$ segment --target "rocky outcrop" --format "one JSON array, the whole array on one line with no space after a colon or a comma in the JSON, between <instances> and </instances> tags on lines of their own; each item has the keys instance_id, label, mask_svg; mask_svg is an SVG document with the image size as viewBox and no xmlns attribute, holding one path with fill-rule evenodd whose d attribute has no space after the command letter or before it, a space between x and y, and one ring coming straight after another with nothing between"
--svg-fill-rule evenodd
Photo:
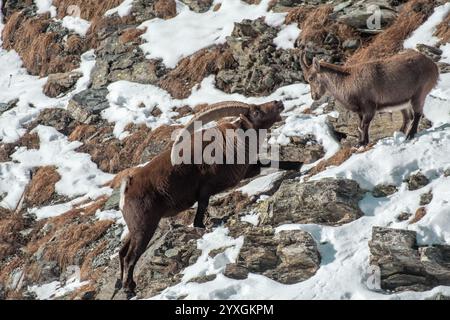
<instances>
[{"instance_id":1,"label":"rocky outcrop","mask_svg":"<svg viewBox=\"0 0 450 320\"><path fill-rule=\"evenodd\" d=\"M450 245L418 246L416 242L416 233L412 231L373 227L372 239L369 243L370 253L371 253L370 264L380 267L381 277L381 288L386 290L401 291L409 290L418 291L428 290L436 286L443 285L450 285Z\"/></svg>"},{"instance_id":2,"label":"rocky outcrop","mask_svg":"<svg viewBox=\"0 0 450 320\"><path fill-rule=\"evenodd\" d=\"M328 118L330 124L338 136L342 137L341 144L354 145L358 142L359 137L359 133L358 129L359 119L357 114L347 110L338 103L334 103L334 108L339 114L338 118L332 117ZM380 113L376 115L371 123L369 134L371 142L387 137L392 136L394 132L398 131L402 125L402 114L398 111L393 113ZM418 131L430 128L431 126L431 122L423 117L420 122Z\"/></svg>"},{"instance_id":3,"label":"rocky outcrop","mask_svg":"<svg viewBox=\"0 0 450 320\"><path fill-rule=\"evenodd\" d=\"M77 81L83 74L79 72L68 72L66 73L61 73L51 74L48 78L46 83L43 89L44 94L50 97L56 97L62 94L64 94L71 90L75 85Z\"/></svg>"},{"instance_id":4,"label":"rocky outcrop","mask_svg":"<svg viewBox=\"0 0 450 320\"><path fill-rule=\"evenodd\" d=\"M280 145L279 155L281 161L299 161L308 164L313 163L322 158L325 154L325 152L322 145L317 141L313 135L306 135L304 136L298 136L290 137L290 143L286 145Z\"/></svg>"},{"instance_id":5,"label":"rocky outcrop","mask_svg":"<svg viewBox=\"0 0 450 320\"><path fill-rule=\"evenodd\" d=\"M90 124L96 122L100 119L100 112L109 107L109 103L106 97L108 94L108 89L103 88L101 89L88 89L74 95L70 101L68 105L67 110L72 118L82 123Z\"/></svg>"},{"instance_id":6,"label":"rocky outcrop","mask_svg":"<svg viewBox=\"0 0 450 320\"><path fill-rule=\"evenodd\" d=\"M166 221L161 221L160 225L145 252L140 259L136 267L134 275L138 285L137 289L139 297L149 297L157 294L164 289L181 281L182 276L181 271L196 262L201 253L197 246L197 240L201 238L204 231L197 228L193 228L181 226L172 226ZM115 259L114 263L102 277L99 281L100 285L96 299L110 299L114 290L115 281L118 275L118 261ZM119 299L123 298L120 294L116 297Z\"/></svg>"},{"instance_id":7,"label":"rocky outcrop","mask_svg":"<svg viewBox=\"0 0 450 320\"><path fill-rule=\"evenodd\" d=\"M264 275L276 281L286 284L291 284L299 282L309 278L316 273L320 265L320 256L316 244L311 236L307 232L299 230L283 231L275 234L273 228L268 226L261 227L248 227L244 229L236 228L232 229L232 233L241 234L245 234L244 243L240 251L239 256L235 264L228 264L223 275L235 279L241 279L246 278L249 272L260 274Z\"/></svg>"},{"instance_id":8,"label":"rocky outcrop","mask_svg":"<svg viewBox=\"0 0 450 320\"><path fill-rule=\"evenodd\" d=\"M358 205L359 201L363 198L364 192L354 180L326 178L321 180L300 183L296 180L284 180L275 194L260 205L261 221L264 224L269 224L275 226L287 223L315 223L329 225L340 225L357 219L363 215Z\"/></svg>"},{"instance_id":9,"label":"rocky outcrop","mask_svg":"<svg viewBox=\"0 0 450 320\"><path fill-rule=\"evenodd\" d=\"M262 18L253 21L247 20L235 24L235 28L226 41L236 62L232 67L219 71L216 77L216 86L223 91L230 93L241 93L250 96L255 96L268 95L276 89L282 86L302 81L302 74L299 62L299 54L295 49L285 50L276 48L273 42L278 33L278 29L268 26Z\"/></svg>"}]
</instances>

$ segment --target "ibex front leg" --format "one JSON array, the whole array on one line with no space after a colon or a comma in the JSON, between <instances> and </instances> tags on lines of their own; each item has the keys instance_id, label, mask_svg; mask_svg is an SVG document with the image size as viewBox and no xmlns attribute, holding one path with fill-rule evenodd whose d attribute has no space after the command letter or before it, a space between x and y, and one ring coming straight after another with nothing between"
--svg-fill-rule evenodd
<instances>
[{"instance_id":1,"label":"ibex front leg","mask_svg":"<svg viewBox=\"0 0 450 320\"><path fill-rule=\"evenodd\" d=\"M369 113L359 114L360 122L358 129L359 131L359 138L358 147L362 146L366 146L369 142L369 132L370 124L375 114L372 112Z\"/></svg>"}]
</instances>

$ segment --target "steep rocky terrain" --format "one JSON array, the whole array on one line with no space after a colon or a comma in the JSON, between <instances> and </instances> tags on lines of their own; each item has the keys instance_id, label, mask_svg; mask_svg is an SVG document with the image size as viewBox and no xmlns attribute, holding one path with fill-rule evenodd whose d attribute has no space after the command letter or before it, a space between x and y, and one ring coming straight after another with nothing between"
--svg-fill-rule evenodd
<instances>
[{"instance_id":1,"label":"steep rocky terrain","mask_svg":"<svg viewBox=\"0 0 450 320\"><path fill-rule=\"evenodd\" d=\"M146 163L171 143L171 133L210 103L226 100L260 102L282 99L286 108L282 121L272 130L269 142L280 144L280 158L306 162L302 172L269 170L210 200L205 231L192 227L195 207L162 222L135 270L138 298L275 298L298 299L329 298L353 299L364 298L444 298L450 296L450 164L447 158L450 147L450 77L450 4L444 0L371 0L365 1L323 0L106 0L102 1L58 0L51 1L5 0L0 1L0 261L0 299L111 299L119 268L117 253L127 230L118 206L120 181L133 167ZM299 50L305 49L309 60L314 56L336 64L353 64L393 55L406 47L416 47L440 65L441 81L428 99L418 138L406 143L400 132L401 114L378 114L371 127L372 144L364 149L353 148L357 135L357 117L328 98L313 103L301 71Z\"/></svg>"}]
</instances>

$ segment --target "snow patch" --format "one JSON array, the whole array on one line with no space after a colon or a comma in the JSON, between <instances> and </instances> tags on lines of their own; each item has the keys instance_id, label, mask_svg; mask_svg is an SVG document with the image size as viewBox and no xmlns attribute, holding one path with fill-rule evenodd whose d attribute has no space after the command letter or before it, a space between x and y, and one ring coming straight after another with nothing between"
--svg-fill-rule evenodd
<instances>
[{"instance_id":1,"label":"snow patch","mask_svg":"<svg viewBox=\"0 0 450 320\"><path fill-rule=\"evenodd\" d=\"M56 17L57 11L56 7L52 5L53 0L36 0L34 1L37 7L37 14L43 14L47 12L50 12L52 18L55 17Z\"/></svg>"},{"instance_id":2,"label":"snow patch","mask_svg":"<svg viewBox=\"0 0 450 320\"><path fill-rule=\"evenodd\" d=\"M300 30L297 25L297 23L293 23L283 27L274 40L274 44L280 49L293 49L296 40L299 36L300 34Z\"/></svg>"},{"instance_id":3,"label":"snow patch","mask_svg":"<svg viewBox=\"0 0 450 320\"><path fill-rule=\"evenodd\" d=\"M83 37L85 37L89 28L90 28L91 23L90 22L79 17L73 16L65 16L62 20L62 26L72 31L73 31Z\"/></svg>"},{"instance_id":4,"label":"snow patch","mask_svg":"<svg viewBox=\"0 0 450 320\"><path fill-rule=\"evenodd\" d=\"M426 22L422 24L419 28L415 30L412 34L404 43L404 48L415 49L417 44L423 44L427 45L432 46L436 45L439 39L433 35L436 30L437 25L443 20L450 11L450 1L445 4L434 8L433 14L428 18Z\"/></svg>"},{"instance_id":5,"label":"snow patch","mask_svg":"<svg viewBox=\"0 0 450 320\"><path fill-rule=\"evenodd\" d=\"M130 14L132 7L133 1L135 0L124 0L120 5L107 11L105 14L105 16L110 16L116 13L121 17L124 17Z\"/></svg>"},{"instance_id":6,"label":"snow patch","mask_svg":"<svg viewBox=\"0 0 450 320\"><path fill-rule=\"evenodd\" d=\"M210 10L204 13L197 13L189 9L189 7L179 2L177 4L178 14L174 18L165 20L157 18L149 20L141 24L140 28L147 28L147 31L141 37L147 42L140 46L149 59L156 59L161 58L166 66L173 69L181 59L190 55L203 48L216 44L221 44L226 41L226 37L230 35L234 27L234 22L240 22L244 19L249 19L254 20L264 15L267 23L273 25L279 25L283 21L286 14L280 13L267 12L270 0L262 0L258 5L250 5L240 0L215 0ZM217 11L212 10L219 2L221 5Z\"/></svg>"}]
</instances>

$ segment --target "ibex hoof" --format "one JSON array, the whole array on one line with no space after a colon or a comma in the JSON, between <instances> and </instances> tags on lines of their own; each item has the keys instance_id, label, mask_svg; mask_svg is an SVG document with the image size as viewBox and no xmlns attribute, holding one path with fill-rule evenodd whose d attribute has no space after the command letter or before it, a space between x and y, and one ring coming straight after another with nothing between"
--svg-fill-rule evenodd
<instances>
[{"instance_id":1,"label":"ibex hoof","mask_svg":"<svg viewBox=\"0 0 450 320\"><path fill-rule=\"evenodd\" d=\"M128 290L129 291L125 291L127 300L131 300L132 298L136 297L136 293L134 291Z\"/></svg>"},{"instance_id":2,"label":"ibex hoof","mask_svg":"<svg viewBox=\"0 0 450 320\"><path fill-rule=\"evenodd\" d=\"M121 279L117 279L115 284L115 288L116 290L120 290L122 287L122 281Z\"/></svg>"},{"instance_id":3,"label":"ibex hoof","mask_svg":"<svg viewBox=\"0 0 450 320\"><path fill-rule=\"evenodd\" d=\"M193 226L196 228L204 229L206 228L203 222L194 222Z\"/></svg>"}]
</instances>

